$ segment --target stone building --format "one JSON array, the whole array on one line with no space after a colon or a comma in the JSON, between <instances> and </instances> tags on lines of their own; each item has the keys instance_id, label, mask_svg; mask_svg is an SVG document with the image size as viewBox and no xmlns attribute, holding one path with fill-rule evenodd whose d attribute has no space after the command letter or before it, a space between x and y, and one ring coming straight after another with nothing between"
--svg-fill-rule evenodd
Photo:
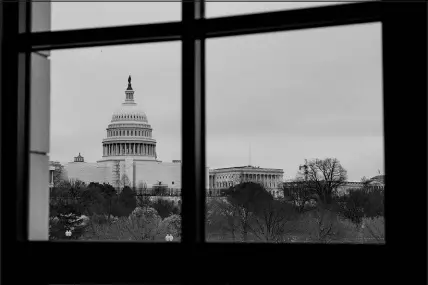
<instances>
[{"instance_id":1,"label":"stone building","mask_svg":"<svg viewBox=\"0 0 428 285\"><path fill-rule=\"evenodd\" d=\"M252 166L243 166L239 167L234 167L213 169L209 170L209 184L208 195L219 195L221 189L225 189L237 184L244 182L254 182L262 184L275 197L281 196L282 191L278 191L279 187L283 180L283 175L284 173L282 169L263 168Z\"/></svg>"},{"instance_id":2,"label":"stone building","mask_svg":"<svg viewBox=\"0 0 428 285\"><path fill-rule=\"evenodd\" d=\"M380 175L371 178L367 180L366 185L361 181L346 181L336 189L338 195L342 195L349 194L351 190L352 191L362 189L365 185L369 189L383 189L385 188L384 179L384 175ZM292 181L287 181L283 184L284 186L291 185L295 185L297 181L290 180Z\"/></svg>"},{"instance_id":3,"label":"stone building","mask_svg":"<svg viewBox=\"0 0 428 285\"><path fill-rule=\"evenodd\" d=\"M108 183L118 188L127 185L137 189L142 187L149 188L161 184L174 189L181 189L181 160L175 160L169 163L157 160L156 140L153 136L153 128L149 123L146 113L140 108L134 99L134 92L131 82L131 76L129 76L127 89L125 91L125 100L121 105L112 115L111 120L106 129L106 136L102 141L102 158L96 162L85 162L84 158L79 154L72 162L66 163L64 166L68 179L78 179L88 183L93 182Z\"/></svg>"}]
</instances>

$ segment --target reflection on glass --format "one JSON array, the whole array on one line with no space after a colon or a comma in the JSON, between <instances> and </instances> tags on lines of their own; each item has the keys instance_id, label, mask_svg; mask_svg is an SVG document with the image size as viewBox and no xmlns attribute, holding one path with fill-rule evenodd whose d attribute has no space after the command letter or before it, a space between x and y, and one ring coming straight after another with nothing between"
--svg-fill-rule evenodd
<instances>
[{"instance_id":1,"label":"reflection on glass","mask_svg":"<svg viewBox=\"0 0 428 285\"><path fill-rule=\"evenodd\" d=\"M384 242L383 198L384 190L384 160L382 94L381 24L359 25L207 40L207 163L209 167L206 231L207 242L307 242L326 243L337 242L363 243Z\"/></svg>"},{"instance_id":2,"label":"reflection on glass","mask_svg":"<svg viewBox=\"0 0 428 285\"><path fill-rule=\"evenodd\" d=\"M180 43L155 44L54 51L51 55L51 110L50 187L49 240L61 240L178 242L181 235L181 151Z\"/></svg>"},{"instance_id":3,"label":"reflection on glass","mask_svg":"<svg viewBox=\"0 0 428 285\"><path fill-rule=\"evenodd\" d=\"M257 1L253 2L245 1L232 1L224 0L226 1L209 2L211 1L206 2L206 18L231 16L238 15L258 13L279 11L306 8L317 7L341 4L355 3L360 2L368 2L367 0L353 1L346 0L338 1L299 1ZM368 0L371 1L379 1L377 0Z\"/></svg>"},{"instance_id":4,"label":"reflection on glass","mask_svg":"<svg viewBox=\"0 0 428 285\"><path fill-rule=\"evenodd\" d=\"M54 31L74 29L78 29L108 27L130 25L168 22L181 20L181 5L180 1L159 2L127 2L79 1L81 2L74 1L70 2L58 1L50 3L50 8L43 2L33 2L33 9L35 9L35 16L41 18L36 20L36 31L47 31L49 26L38 26L37 23L44 20L50 11L51 17L51 30Z\"/></svg>"}]
</instances>

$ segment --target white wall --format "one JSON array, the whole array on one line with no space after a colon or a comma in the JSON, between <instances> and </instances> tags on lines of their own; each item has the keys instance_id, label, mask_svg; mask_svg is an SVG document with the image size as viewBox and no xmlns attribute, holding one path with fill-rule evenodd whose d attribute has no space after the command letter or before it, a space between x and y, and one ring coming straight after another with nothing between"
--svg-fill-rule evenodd
<instances>
[{"instance_id":1,"label":"white wall","mask_svg":"<svg viewBox=\"0 0 428 285\"><path fill-rule=\"evenodd\" d=\"M91 182L107 183L111 183L112 170L111 166L104 164L93 163L81 162L71 162L64 165L64 169L66 173L67 179L78 179L88 184Z\"/></svg>"},{"instance_id":2,"label":"white wall","mask_svg":"<svg viewBox=\"0 0 428 285\"><path fill-rule=\"evenodd\" d=\"M160 162L152 161L135 161L135 180L137 188L140 182L146 182L148 189L154 185L159 183L160 180L164 185L168 185L169 188L181 188L181 164L179 163ZM174 184L171 183L174 182Z\"/></svg>"}]
</instances>

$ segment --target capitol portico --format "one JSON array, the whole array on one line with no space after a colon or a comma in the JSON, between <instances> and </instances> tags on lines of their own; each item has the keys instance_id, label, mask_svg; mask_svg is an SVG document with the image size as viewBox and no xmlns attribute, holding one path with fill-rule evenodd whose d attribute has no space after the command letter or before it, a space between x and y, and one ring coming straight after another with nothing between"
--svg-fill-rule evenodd
<instances>
[{"instance_id":1,"label":"capitol portico","mask_svg":"<svg viewBox=\"0 0 428 285\"><path fill-rule=\"evenodd\" d=\"M213 169L209 171L209 191L214 195L219 194L221 189L225 189L243 182L253 182L262 184L264 187L276 197L281 194L279 190L280 185L283 181L283 175L284 173L282 169L263 168L252 166L243 166L241 167L234 167Z\"/></svg>"}]
</instances>

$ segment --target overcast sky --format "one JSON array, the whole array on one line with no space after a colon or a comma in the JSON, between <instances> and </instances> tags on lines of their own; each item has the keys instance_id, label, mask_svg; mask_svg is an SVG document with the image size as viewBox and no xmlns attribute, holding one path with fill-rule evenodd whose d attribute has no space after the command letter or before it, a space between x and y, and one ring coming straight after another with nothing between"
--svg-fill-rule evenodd
<instances>
[{"instance_id":1,"label":"overcast sky","mask_svg":"<svg viewBox=\"0 0 428 285\"><path fill-rule=\"evenodd\" d=\"M207 164L211 168L249 165L249 148L251 143L251 164L262 167L283 169L285 178L293 178L304 159L336 157L348 171L349 180L358 180L363 176L373 176L384 170L382 94L381 24L366 24L352 26L285 32L207 40L206 46L207 144ZM51 160L70 161L80 152L88 162L95 162L102 157L102 142L112 115L124 100L128 74L131 74L135 100L146 113L157 143L158 159L165 161L181 158L181 42L53 51L51 58ZM180 3L68 3L52 2L52 30L70 29L180 20L181 10ZM207 3L207 16L211 17L330 4L326 3L217 3Z\"/></svg>"}]
</instances>

